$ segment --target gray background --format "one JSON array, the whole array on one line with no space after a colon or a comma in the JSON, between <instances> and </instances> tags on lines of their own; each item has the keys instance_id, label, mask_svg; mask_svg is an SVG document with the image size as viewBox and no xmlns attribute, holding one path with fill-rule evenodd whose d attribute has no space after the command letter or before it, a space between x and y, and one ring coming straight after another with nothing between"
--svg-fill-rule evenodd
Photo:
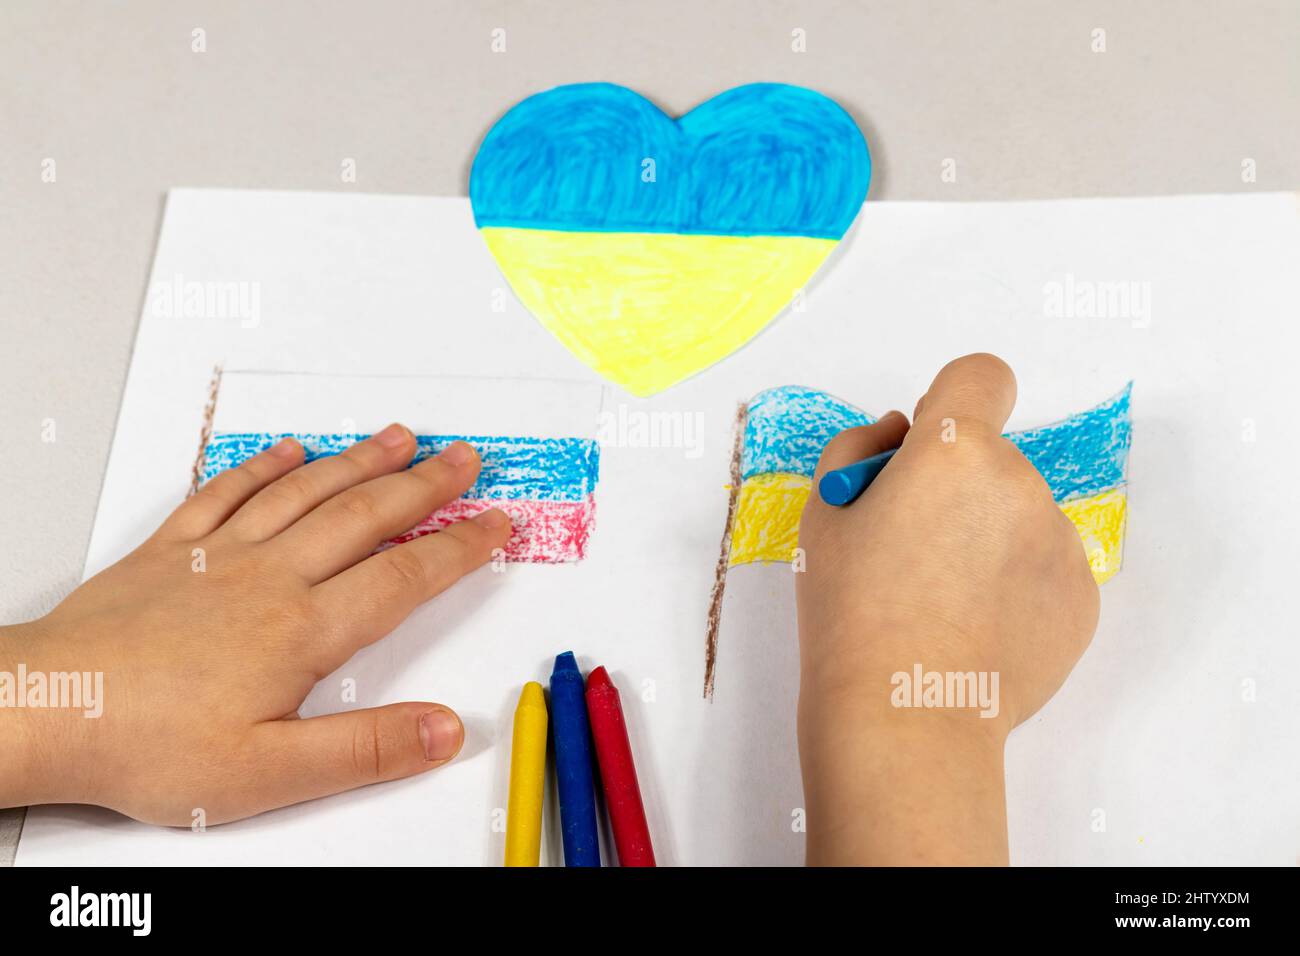
<instances>
[{"instance_id":1,"label":"gray background","mask_svg":"<svg viewBox=\"0 0 1300 956\"><path fill-rule=\"evenodd\" d=\"M179 185L463 195L477 142L502 111L529 93L565 82L608 80L635 87L673 115L728 87L761 79L815 86L850 109L868 136L875 165L871 199L962 200L1300 189L1300 4L1293 0L1094 2L779 2L772 0L377 2L106 0L94 3L6 0L0 8L0 590L0 623L42 615L74 587L80 576L167 188ZM21 811L0 811L0 864L10 861L21 824ZM491 30L505 29L506 53L491 52ZM341 182L342 162L356 162L356 183ZM192 51L194 29L206 30L206 53ZM795 28L806 32L806 53L790 49ZM1257 181L1242 182L1244 159L1255 160ZM947 158L956 161L956 183L940 179ZM1105 29L1105 53L1092 52L1095 28ZM55 182L41 181L47 159L55 160ZM57 440L41 440L50 419Z\"/></svg>"}]
</instances>

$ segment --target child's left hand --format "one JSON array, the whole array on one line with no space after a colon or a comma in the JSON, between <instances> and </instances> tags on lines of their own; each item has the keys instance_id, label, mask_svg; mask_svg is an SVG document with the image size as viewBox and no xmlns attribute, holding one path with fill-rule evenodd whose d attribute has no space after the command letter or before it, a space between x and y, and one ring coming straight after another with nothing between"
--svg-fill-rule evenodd
<instances>
[{"instance_id":1,"label":"child's left hand","mask_svg":"<svg viewBox=\"0 0 1300 956\"><path fill-rule=\"evenodd\" d=\"M455 712L440 704L407 702L299 721L297 710L312 687L365 646L383 637L415 608L482 564L511 537L510 519L497 509L375 555L373 549L469 489L481 465L472 447L460 442L405 471L417 447L411 431L396 425L338 455L303 465L303 447L289 439L212 480L176 510L150 539L120 562L83 584L44 619L0 629L0 671L103 673L102 716L88 719L80 709L0 707L0 807L51 802L91 803L111 808L146 822L189 826L199 814L208 825L434 768L455 756L463 744L464 730Z\"/></svg>"}]
</instances>

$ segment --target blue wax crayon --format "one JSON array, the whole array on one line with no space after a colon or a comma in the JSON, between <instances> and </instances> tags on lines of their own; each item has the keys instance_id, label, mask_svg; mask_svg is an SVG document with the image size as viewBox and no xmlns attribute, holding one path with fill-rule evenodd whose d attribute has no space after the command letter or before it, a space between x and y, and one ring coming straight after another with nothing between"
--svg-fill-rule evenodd
<instances>
[{"instance_id":1,"label":"blue wax crayon","mask_svg":"<svg viewBox=\"0 0 1300 956\"><path fill-rule=\"evenodd\" d=\"M871 483L894 455L897 449L887 451L824 474L819 483L818 488L821 499L827 504L835 506L845 506L856 500Z\"/></svg>"},{"instance_id":2,"label":"blue wax crayon","mask_svg":"<svg viewBox=\"0 0 1300 956\"><path fill-rule=\"evenodd\" d=\"M565 867L600 867L600 863L589 725L586 705L584 681L573 652L564 652L557 656L550 680L550 715L553 731L557 785L559 800Z\"/></svg>"}]
</instances>

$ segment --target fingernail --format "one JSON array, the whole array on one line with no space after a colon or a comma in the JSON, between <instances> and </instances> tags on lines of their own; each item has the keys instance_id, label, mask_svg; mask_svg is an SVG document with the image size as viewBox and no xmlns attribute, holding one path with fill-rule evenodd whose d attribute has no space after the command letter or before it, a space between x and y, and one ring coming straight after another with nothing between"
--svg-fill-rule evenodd
<instances>
[{"instance_id":1,"label":"fingernail","mask_svg":"<svg viewBox=\"0 0 1300 956\"><path fill-rule=\"evenodd\" d=\"M411 433L408 429L394 422L372 437L379 443L388 448L399 448L406 444Z\"/></svg>"},{"instance_id":2,"label":"fingernail","mask_svg":"<svg viewBox=\"0 0 1300 956\"><path fill-rule=\"evenodd\" d=\"M474 459L475 453L471 446L464 442L456 441L442 450L437 456L448 464L458 467L468 464Z\"/></svg>"},{"instance_id":3,"label":"fingernail","mask_svg":"<svg viewBox=\"0 0 1300 956\"><path fill-rule=\"evenodd\" d=\"M488 529L498 529L510 523L509 517L502 511L498 509L490 509L474 517L474 522Z\"/></svg>"},{"instance_id":4,"label":"fingernail","mask_svg":"<svg viewBox=\"0 0 1300 956\"><path fill-rule=\"evenodd\" d=\"M878 423L883 422L888 419L899 418L905 418L904 413L899 410L890 410L883 415L878 419Z\"/></svg>"},{"instance_id":5,"label":"fingernail","mask_svg":"<svg viewBox=\"0 0 1300 956\"><path fill-rule=\"evenodd\" d=\"M445 761L455 756L461 748L464 734L461 722L455 714L447 710L436 710L427 712L421 716L419 726L420 738L426 761Z\"/></svg>"},{"instance_id":6,"label":"fingernail","mask_svg":"<svg viewBox=\"0 0 1300 956\"><path fill-rule=\"evenodd\" d=\"M284 437L268 449L269 453L277 457L284 458L292 457L297 453L298 447L298 442L294 439L290 437Z\"/></svg>"}]
</instances>

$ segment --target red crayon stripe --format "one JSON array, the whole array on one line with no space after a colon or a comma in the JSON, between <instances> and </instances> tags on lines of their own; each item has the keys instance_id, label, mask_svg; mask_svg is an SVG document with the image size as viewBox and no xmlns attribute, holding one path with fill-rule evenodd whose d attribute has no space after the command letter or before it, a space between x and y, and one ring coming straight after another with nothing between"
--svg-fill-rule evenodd
<instances>
[{"instance_id":1,"label":"red crayon stripe","mask_svg":"<svg viewBox=\"0 0 1300 956\"><path fill-rule=\"evenodd\" d=\"M656 864L637 780L631 748L618 691L610 679L604 667L596 667L587 678L586 699L591 731L620 866L652 867Z\"/></svg>"},{"instance_id":2,"label":"red crayon stripe","mask_svg":"<svg viewBox=\"0 0 1300 956\"><path fill-rule=\"evenodd\" d=\"M384 543L381 550L440 530L457 521L463 520L494 507L503 510L511 519L514 531L503 551L505 560L514 562L555 563L575 562L585 557L588 541L594 526L595 504L591 495L580 501L548 501L500 498L458 499L432 513L411 530Z\"/></svg>"}]
</instances>

